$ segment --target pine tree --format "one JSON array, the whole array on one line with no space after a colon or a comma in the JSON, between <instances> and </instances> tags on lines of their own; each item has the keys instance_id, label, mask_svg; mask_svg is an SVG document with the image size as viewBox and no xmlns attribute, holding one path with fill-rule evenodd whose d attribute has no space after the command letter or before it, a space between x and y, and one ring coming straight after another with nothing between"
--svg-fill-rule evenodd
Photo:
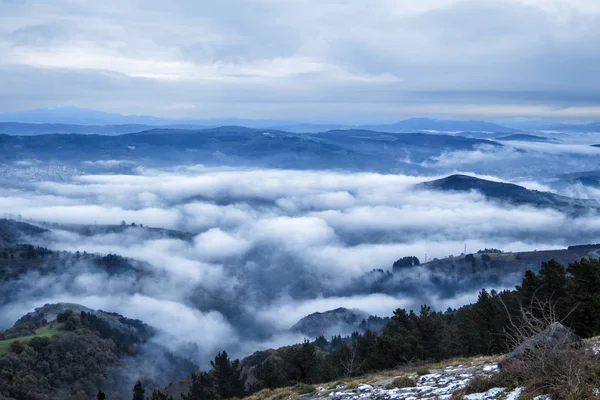
<instances>
[{"instance_id":1,"label":"pine tree","mask_svg":"<svg viewBox=\"0 0 600 400\"><path fill-rule=\"evenodd\" d=\"M133 392L133 400L145 400L145 395L144 397L145 392L140 381L139 381L134 385Z\"/></svg>"},{"instance_id":2,"label":"pine tree","mask_svg":"<svg viewBox=\"0 0 600 400\"><path fill-rule=\"evenodd\" d=\"M555 302L561 299L565 296L566 282L566 268L554 259L552 259L547 262L542 263L539 274L541 285L539 293L535 295L539 298L541 296L540 300L544 301L552 299Z\"/></svg>"},{"instance_id":3,"label":"pine tree","mask_svg":"<svg viewBox=\"0 0 600 400\"><path fill-rule=\"evenodd\" d=\"M569 264L568 271L571 276L568 283L568 314L567 324L578 334L585 337L594 336L600 334L600 260L595 260L581 259L583 260Z\"/></svg>"},{"instance_id":4,"label":"pine tree","mask_svg":"<svg viewBox=\"0 0 600 400\"><path fill-rule=\"evenodd\" d=\"M97 400L105 400L106 398L106 396L104 392L100 391L99 391L97 395Z\"/></svg>"},{"instance_id":5,"label":"pine tree","mask_svg":"<svg viewBox=\"0 0 600 400\"><path fill-rule=\"evenodd\" d=\"M173 400L172 396L168 396L164 394L158 390L153 390L150 400Z\"/></svg>"},{"instance_id":6,"label":"pine tree","mask_svg":"<svg viewBox=\"0 0 600 400\"><path fill-rule=\"evenodd\" d=\"M214 384L218 394L221 398L225 399L233 397L243 397L245 393L244 384L244 380L241 376L241 368L239 360L231 361L228 356L227 352L223 351L218 353L211 365L213 368L212 374L214 378Z\"/></svg>"},{"instance_id":7,"label":"pine tree","mask_svg":"<svg viewBox=\"0 0 600 400\"><path fill-rule=\"evenodd\" d=\"M208 374L203 372L199 372L191 375L192 383L190 387L187 395L181 393L181 400L212 400L217 399L216 393L213 388L213 383L210 378Z\"/></svg>"}]
</instances>

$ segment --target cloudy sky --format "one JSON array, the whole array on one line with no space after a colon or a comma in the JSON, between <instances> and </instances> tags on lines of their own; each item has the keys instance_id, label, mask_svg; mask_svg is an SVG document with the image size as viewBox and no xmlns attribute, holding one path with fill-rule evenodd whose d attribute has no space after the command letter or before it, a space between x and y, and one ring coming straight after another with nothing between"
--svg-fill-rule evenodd
<instances>
[{"instance_id":1,"label":"cloudy sky","mask_svg":"<svg viewBox=\"0 0 600 400\"><path fill-rule=\"evenodd\" d=\"M0 0L0 113L43 107L76 106L129 114L149 114L168 117L313 118L356 116L392 118L413 115L446 115L456 117L496 118L509 116L591 120L600 118L600 2L596 0L277 0L112 0L96 1L74 0Z\"/></svg>"}]
</instances>

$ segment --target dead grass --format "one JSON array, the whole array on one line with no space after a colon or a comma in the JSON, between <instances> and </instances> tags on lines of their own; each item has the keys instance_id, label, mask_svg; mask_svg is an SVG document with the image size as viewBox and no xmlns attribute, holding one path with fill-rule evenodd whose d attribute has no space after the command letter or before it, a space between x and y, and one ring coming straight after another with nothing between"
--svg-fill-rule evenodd
<instances>
[{"instance_id":1,"label":"dead grass","mask_svg":"<svg viewBox=\"0 0 600 400\"><path fill-rule=\"evenodd\" d=\"M436 363L405 365L396 369L379 371L375 373L370 373L355 377L311 385L303 386L310 387L316 392L316 387L323 387L329 391L333 391L339 386L343 386L348 390L356 389L361 384L371 384L392 379L409 379L416 380L418 376L418 372L426 372L428 373L443 369L447 367L470 366L473 364L497 363L505 356L501 355L495 356L482 356L467 358L456 358ZM245 399L248 400L282 400L286 399L295 400L299 398L298 394L309 394L307 393L298 393L298 385L295 386L277 389L264 389Z\"/></svg>"},{"instance_id":2,"label":"dead grass","mask_svg":"<svg viewBox=\"0 0 600 400\"><path fill-rule=\"evenodd\" d=\"M286 388L272 389L264 389L246 398L248 400L300 400L301 398L299 394L291 387Z\"/></svg>"},{"instance_id":3,"label":"dead grass","mask_svg":"<svg viewBox=\"0 0 600 400\"><path fill-rule=\"evenodd\" d=\"M410 378L405 376L404 376L396 378L392 382L384 387L389 390L391 389L400 388L414 387L418 386L416 380Z\"/></svg>"}]
</instances>

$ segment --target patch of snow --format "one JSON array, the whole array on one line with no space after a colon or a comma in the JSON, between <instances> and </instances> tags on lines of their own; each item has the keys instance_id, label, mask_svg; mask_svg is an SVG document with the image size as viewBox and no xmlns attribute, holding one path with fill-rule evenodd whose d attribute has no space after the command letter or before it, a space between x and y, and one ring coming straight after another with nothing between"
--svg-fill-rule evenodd
<instances>
[{"instance_id":1,"label":"patch of snow","mask_svg":"<svg viewBox=\"0 0 600 400\"><path fill-rule=\"evenodd\" d=\"M494 372L499 370L498 365L487 365L483 367L483 371L486 372Z\"/></svg>"},{"instance_id":2,"label":"patch of snow","mask_svg":"<svg viewBox=\"0 0 600 400\"><path fill-rule=\"evenodd\" d=\"M476 362L468 366L454 366L432 371L432 373L418 377L417 383L416 387L385 389L383 388L392 381L388 379L370 384L361 384L355 389L348 389L344 386L339 385L330 393L318 390L316 395L310 398L302 396L306 400L315 400L327 398L331 400L355 400L366 399L389 400L431 400L435 399L450 400L453 393L466 387L470 380L477 376L487 376L492 372L497 370L497 365L480 362ZM503 398L506 388L495 388L485 393L475 394L476 396L465 398L487 400ZM508 400L518 400L519 390L508 393ZM414 375L411 379L417 379Z\"/></svg>"},{"instance_id":3,"label":"patch of snow","mask_svg":"<svg viewBox=\"0 0 600 400\"><path fill-rule=\"evenodd\" d=\"M464 396L464 400L484 400L493 399L497 398L497 396L505 392L506 388L493 388L484 393L475 393Z\"/></svg>"},{"instance_id":4,"label":"patch of snow","mask_svg":"<svg viewBox=\"0 0 600 400\"><path fill-rule=\"evenodd\" d=\"M506 400L517 400L519 399L521 394L524 389L523 387L519 387L508 393L505 399Z\"/></svg>"}]
</instances>

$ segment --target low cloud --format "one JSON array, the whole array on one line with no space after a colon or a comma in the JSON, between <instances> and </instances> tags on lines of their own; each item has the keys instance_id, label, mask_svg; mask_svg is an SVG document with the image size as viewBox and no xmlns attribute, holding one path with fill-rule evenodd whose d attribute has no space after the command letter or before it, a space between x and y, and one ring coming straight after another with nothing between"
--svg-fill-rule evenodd
<instances>
[{"instance_id":1,"label":"low cloud","mask_svg":"<svg viewBox=\"0 0 600 400\"><path fill-rule=\"evenodd\" d=\"M575 218L550 209L540 209L528 206L515 207L489 202L480 193L444 193L414 189L414 185L432 178L380 174L256 169L206 168L200 166L165 170L144 169L137 175L91 175L76 177L71 181L31 183L20 190L0 189L0 204L7 213L20 214L25 220L46 221L51 233L32 241L53 249L103 254L114 253L137 260L129 268L111 274L101 266L83 262L44 274L31 271L4 289L13 289L9 297L2 298L0 323L4 329L24 313L49 302L66 301L117 312L155 325L180 341L170 343L175 351L184 342L198 343L197 361L202 364L218 349L226 348L238 357L255 349L299 340L286 329L309 313L341 307L358 308L380 316L390 315L397 306L415 308L427 302L440 310L474 300L480 287L460 286L451 294L437 293L426 268L418 268L406 276L395 276L396 292L369 293L366 274L375 269L389 270L396 259L407 255L432 258L462 253L465 242L470 253L489 246L509 251L562 248L569 244L600 242L600 216L593 214ZM68 224L120 224L123 219L129 225L118 232L106 232L93 235L70 229ZM497 288L509 287L520 279L517 273L491 285ZM167 231L151 231L140 228L139 224L189 232L189 236ZM531 187L542 187L534 182L528 182Z\"/></svg>"}]
</instances>

